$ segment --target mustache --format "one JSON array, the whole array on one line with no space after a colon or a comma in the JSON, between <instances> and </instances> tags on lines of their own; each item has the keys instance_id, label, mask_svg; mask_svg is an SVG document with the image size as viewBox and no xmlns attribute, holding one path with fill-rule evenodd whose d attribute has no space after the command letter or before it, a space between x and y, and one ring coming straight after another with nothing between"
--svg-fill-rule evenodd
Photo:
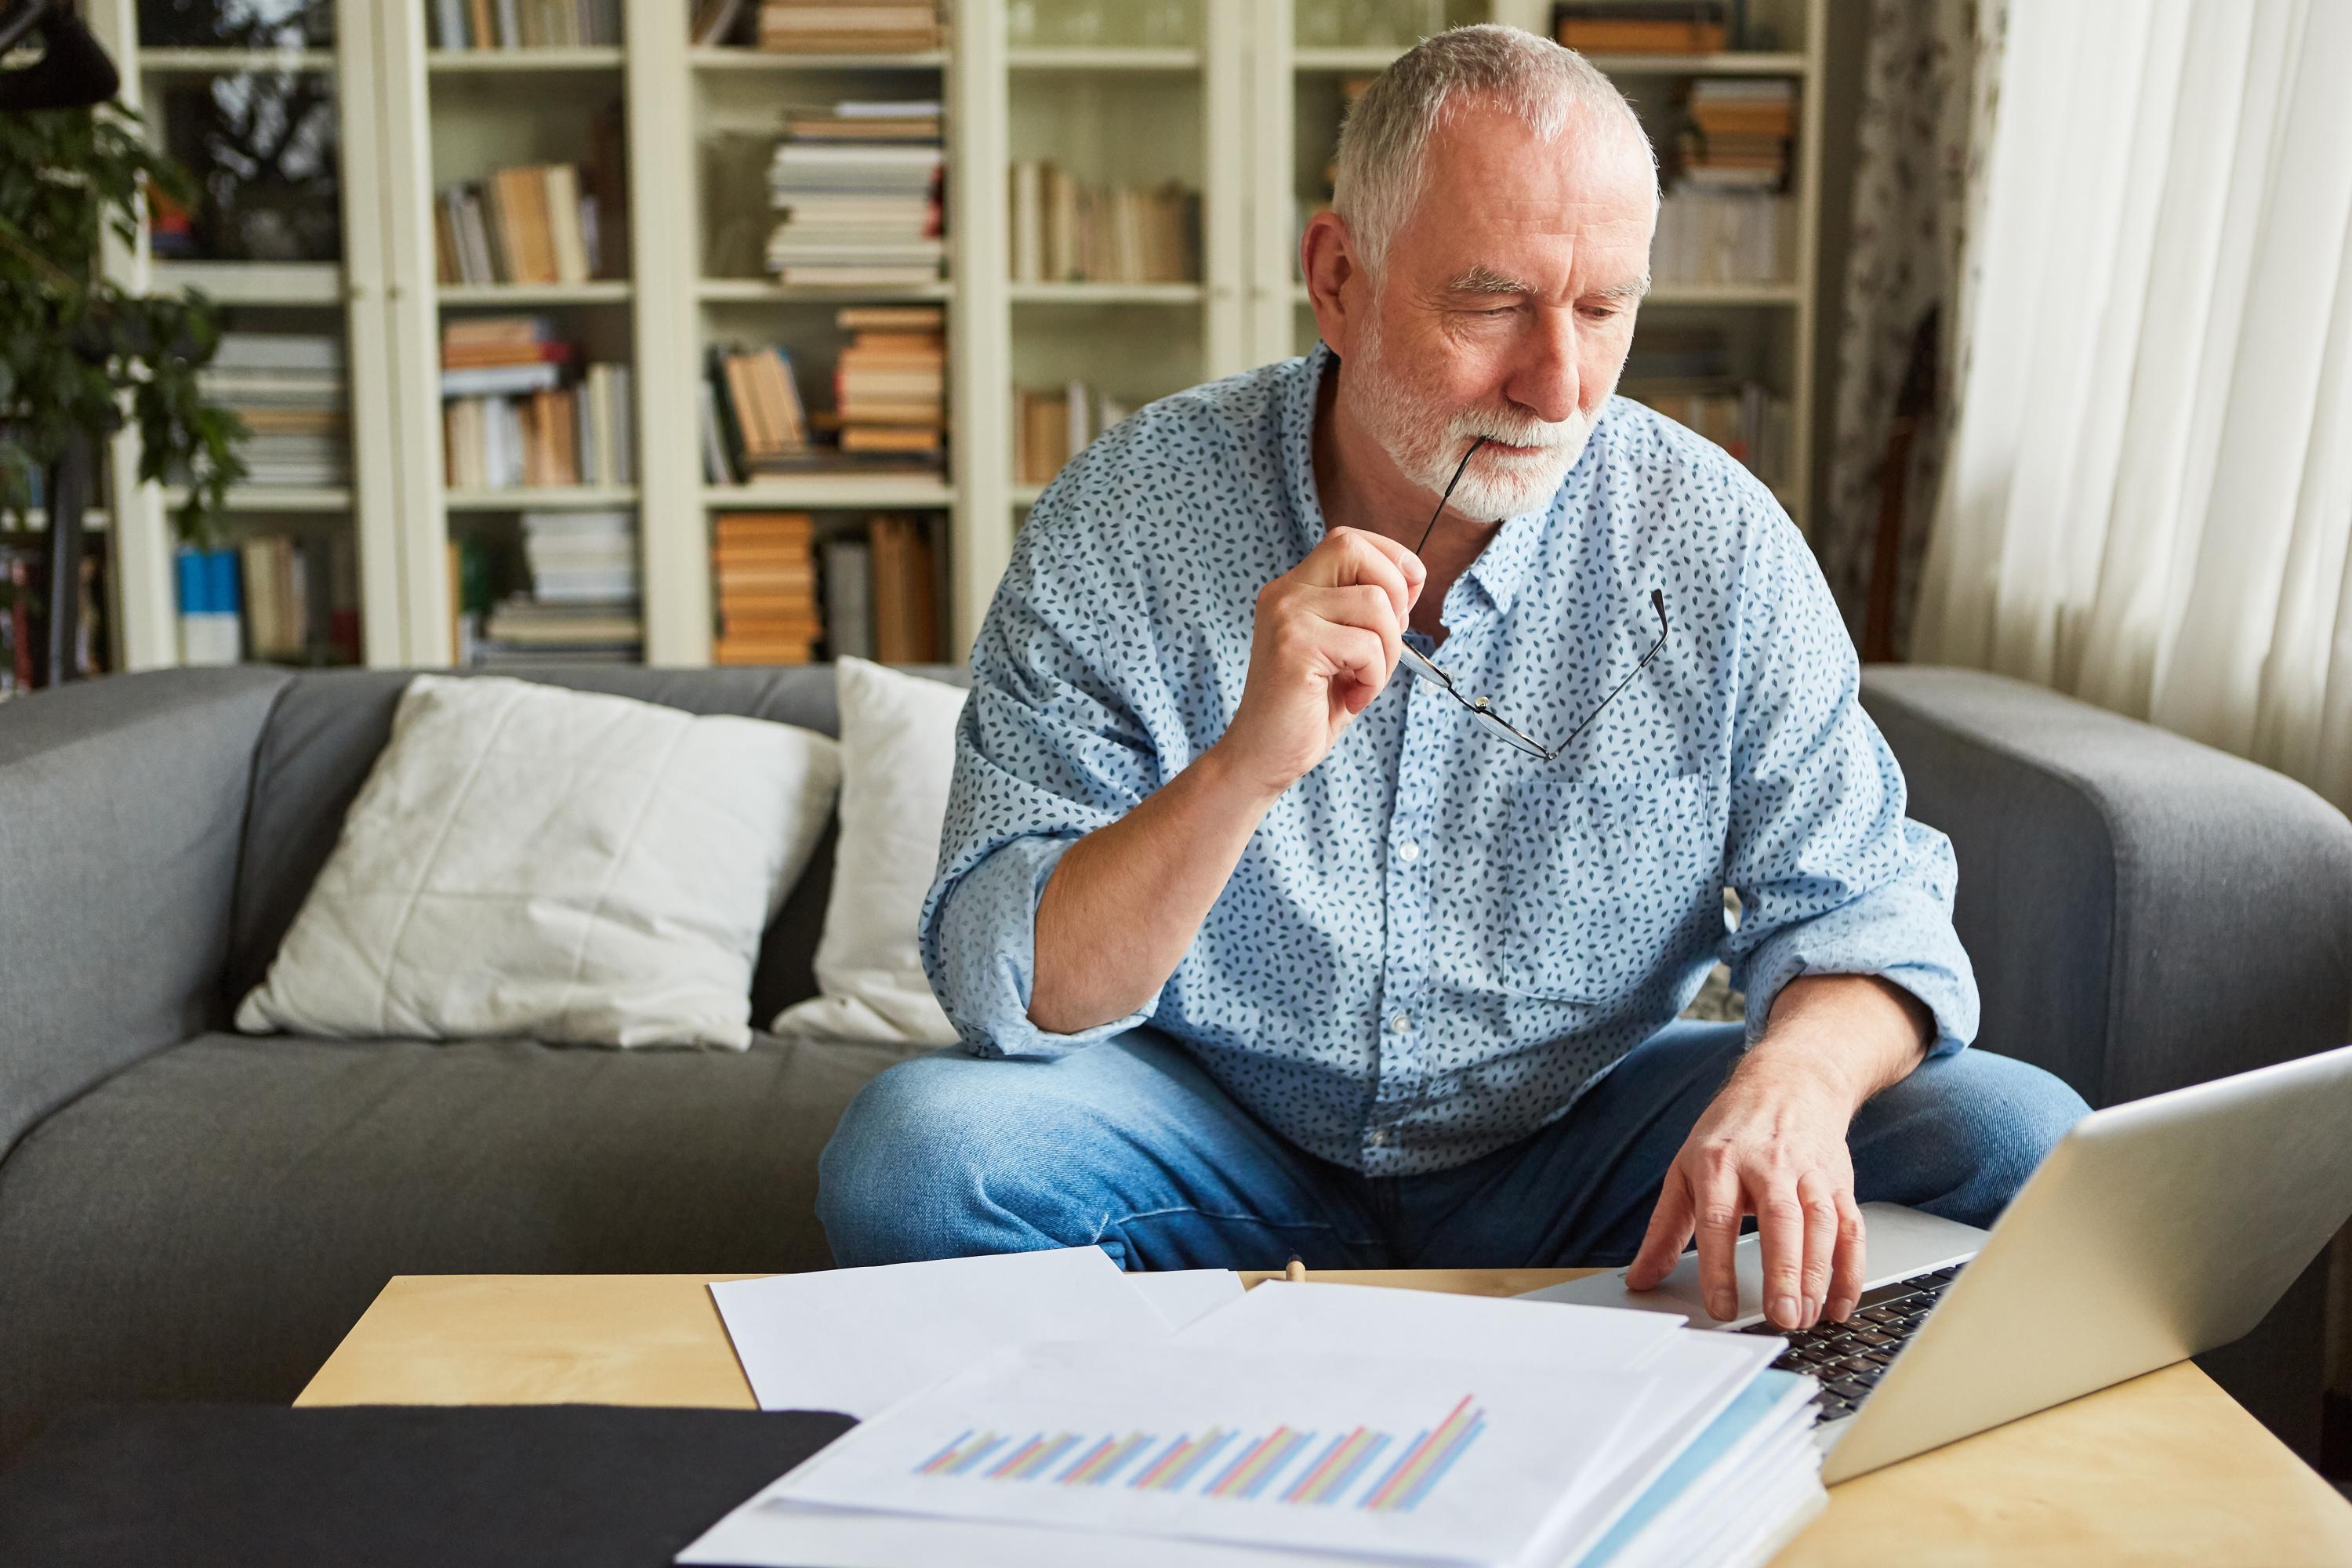
<instances>
[{"instance_id":1,"label":"mustache","mask_svg":"<svg viewBox=\"0 0 2352 1568\"><path fill-rule=\"evenodd\" d=\"M1448 425L1448 436L1456 440L1483 437L1488 442L1520 447L1556 447L1572 443L1581 436L1585 422L1580 413L1562 422L1549 422L1483 410L1456 416Z\"/></svg>"}]
</instances>

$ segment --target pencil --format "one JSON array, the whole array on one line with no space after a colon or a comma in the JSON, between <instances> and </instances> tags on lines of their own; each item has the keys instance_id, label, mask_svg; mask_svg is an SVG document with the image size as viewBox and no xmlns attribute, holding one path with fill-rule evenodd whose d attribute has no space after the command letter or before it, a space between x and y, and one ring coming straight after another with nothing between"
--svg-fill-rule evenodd
<instances>
[{"instance_id":1,"label":"pencil","mask_svg":"<svg viewBox=\"0 0 2352 1568\"><path fill-rule=\"evenodd\" d=\"M1299 1257L1294 1253L1289 1258L1284 1273L1285 1279L1289 1282L1305 1282L1307 1276L1305 1268Z\"/></svg>"}]
</instances>

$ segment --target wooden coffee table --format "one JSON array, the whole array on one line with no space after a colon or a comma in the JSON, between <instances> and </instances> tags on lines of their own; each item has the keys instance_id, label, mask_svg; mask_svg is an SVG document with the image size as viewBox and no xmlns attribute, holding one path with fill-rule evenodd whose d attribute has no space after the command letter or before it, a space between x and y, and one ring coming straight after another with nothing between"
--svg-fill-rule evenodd
<instances>
[{"instance_id":1,"label":"wooden coffee table","mask_svg":"<svg viewBox=\"0 0 2352 1568\"><path fill-rule=\"evenodd\" d=\"M1779 1568L1999 1563L2329 1565L2352 1564L2352 1507L2193 1366L2185 1362L1833 1488L1828 1510L1775 1560ZM394 1278L295 1402L299 1405L577 1403L747 1408L755 1405L706 1285L738 1275L663 1276L453 1276ZM1320 1280L1506 1296L1576 1278L1588 1271L1526 1269L1318 1273Z\"/></svg>"}]
</instances>

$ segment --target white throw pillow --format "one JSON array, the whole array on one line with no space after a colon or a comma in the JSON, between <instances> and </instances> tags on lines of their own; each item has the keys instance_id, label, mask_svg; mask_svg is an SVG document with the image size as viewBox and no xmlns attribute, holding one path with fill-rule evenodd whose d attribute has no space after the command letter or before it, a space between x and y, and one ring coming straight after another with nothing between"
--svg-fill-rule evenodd
<instances>
[{"instance_id":1,"label":"white throw pillow","mask_svg":"<svg viewBox=\"0 0 2352 1568\"><path fill-rule=\"evenodd\" d=\"M776 1034L948 1046L958 1038L922 973L917 941L918 920L935 872L954 760L956 729L966 690L852 658L836 666L842 763L839 838L825 917L814 966L821 994L783 1010L772 1024Z\"/></svg>"},{"instance_id":2,"label":"white throw pillow","mask_svg":"<svg viewBox=\"0 0 2352 1568\"><path fill-rule=\"evenodd\" d=\"M762 930L806 865L833 805L840 775L837 743L809 730L738 716L698 716L654 703L502 678L415 677L403 692L389 742L348 812L338 842L260 984L239 1005L237 1027L350 1037L521 1037L612 1046L748 1046L751 977Z\"/></svg>"}]
</instances>

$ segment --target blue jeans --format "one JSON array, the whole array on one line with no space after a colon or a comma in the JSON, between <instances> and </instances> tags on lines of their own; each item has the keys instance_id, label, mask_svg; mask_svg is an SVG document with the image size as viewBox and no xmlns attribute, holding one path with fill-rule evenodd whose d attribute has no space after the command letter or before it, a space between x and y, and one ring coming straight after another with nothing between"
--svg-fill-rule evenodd
<instances>
[{"instance_id":1,"label":"blue jeans","mask_svg":"<svg viewBox=\"0 0 2352 1568\"><path fill-rule=\"evenodd\" d=\"M1623 1265L1637 1249L1667 1167L1738 1056L1741 1026L1676 1022L1635 1049L1565 1115L1530 1136L1452 1170L1376 1179L1307 1154L1265 1128L1228 1097L1180 1045L1142 1028L1055 1059L985 1059L950 1050L887 1070L855 1099L821 1159L818 1211L837 1263L848 1266L1097 1244L1128 1268L1279 1268L1294 1252L1311 1268ZM1988 1226L2085 1105L2061 1079L2018 1061L1973 1048L1929 1061L1862 1108L1849 1131L1858 1200L1898 1202L1968 1224Z\"/></svg>"}]
</instances>

